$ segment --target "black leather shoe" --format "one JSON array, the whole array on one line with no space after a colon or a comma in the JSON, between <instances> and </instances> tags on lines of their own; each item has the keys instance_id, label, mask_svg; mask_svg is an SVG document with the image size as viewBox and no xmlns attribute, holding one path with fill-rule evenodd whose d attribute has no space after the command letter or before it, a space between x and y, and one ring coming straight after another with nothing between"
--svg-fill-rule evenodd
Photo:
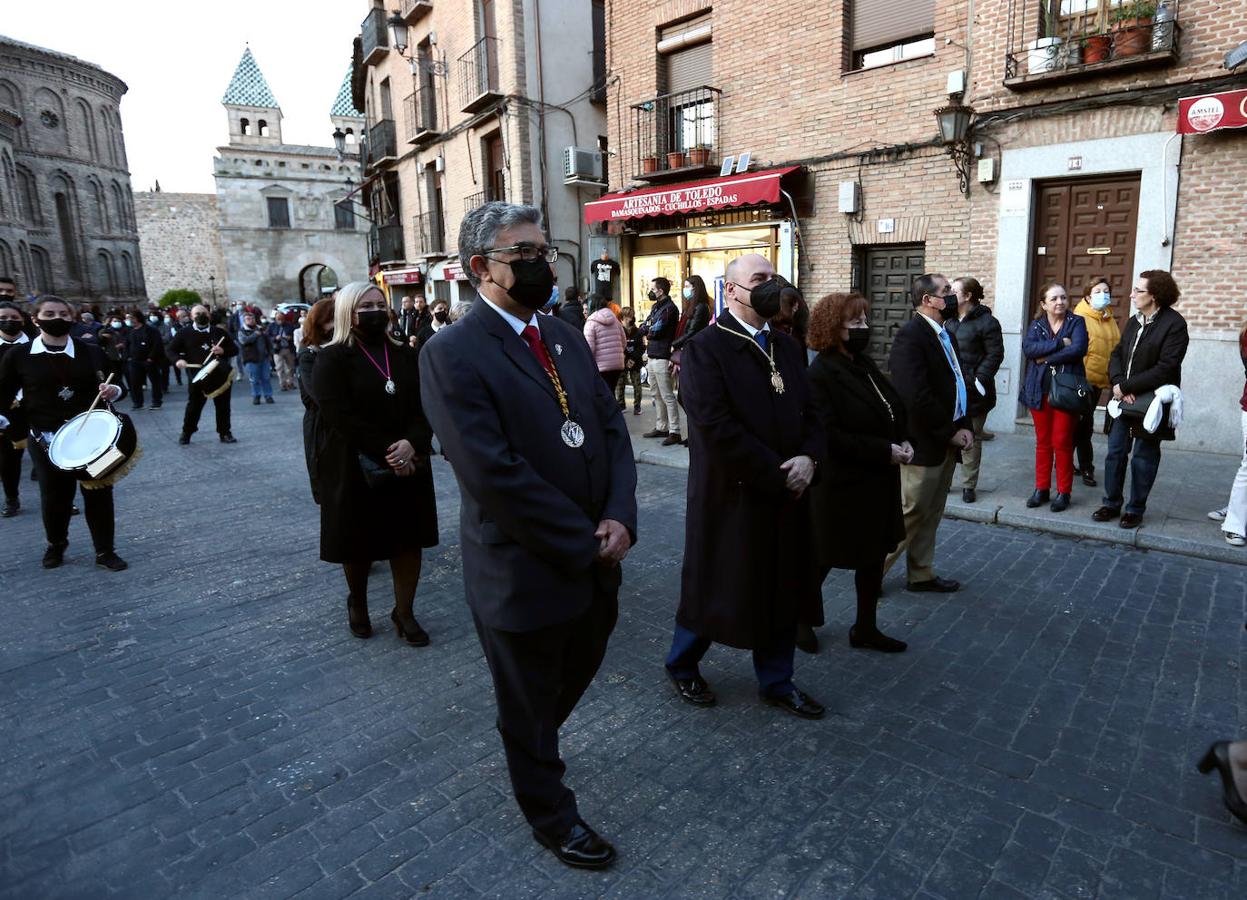
<instances>
[{"instance_id":1,"label":"black leather shoe","mask_svg":"<svg viewBox=\"0 0 1247 900\"><path fill-rule=\"evenodd\" d=\"M599 835L582 820L578 820L565 835L556 839L533 828L533 836L541 844L550 850L564 864L572 867L590 869L599 869L607 867L614 861L616 854L614 847Z\"/></svg>"},{"instance_id":2,"label":"black leather shoe","mask_svg":"<svg viewBox=\"0 0 1247 900\"><path fill-rule=\"evenodd\" d=\"M352 597L348 596L347 600L348 618L349 629L354 636L363 639L371 637L372 631L366 600L361 603L354 602Z\"/></svg>"},{"instance_id":3,"label":"black leather shoe","mask_svg":"<svg viewBox=\"0 0 1247 900\"><path fill-rule=\"evenodd\" d=\"M913 592L929 592L950 593L958 591L960 587L959 582L951 579L945 579L938 576L932 579L924 581L908 583L907 590Z\"/></svg>"},{"instance_id":4,"label":"black leather shoe","mask_svg":"<svg viewBox=\"0 0 1247 900\"><path fill-rule=\"evenodd\" d=\"M971 488L965 488L962 492L962 500L964 503L971 504L975 503L977 499L977 494L975 489Z\"/></svg>"},{"instance_id":5,"label":"black leather shoe","mask_svg":"<svg viewBox=\"0 0 1247 900\"><path fill-rule=\"evenodd\" d=\"M817 637L812 627L808 625L798 624L796 632L796 647L806 653L813 654L818 653L819 645Z\"/></svg>"},{"instance_id":6,"label":"black leather shoe","mask_svg":"<svg viewBox=\"0 0 1247 900\"><path fill-rule=\"evenodd\" d=\"M1094 476L1094 468L1086 468L1081 473L1082 482L1085 486L1094 487L1098 486L1098 483Z\"/></svg>"},{"instance_id":7,"label":"black leather shoe","mask_svg":"<svg viewBox=\"0 0 1247 900\"><path fill-rule=\"evenodd\" d=\"M792 693L781 697L762 696L763 701L769 705L779 707L796 716L807 719L821 719L825 712L825 708L811 697L795 687Z\"/></svg>"},{"instance_id":8,"label":"black leather shoe","mask_svg":"<svg viewBox=\"0 0 1247 900\"><path fill-rule=\"evenodd\" d=\"M1036 508L1050 501L1050 494L1049 490L1042 490L1036 489L1026 503L1027 508Z\"/></svg>"},{"instance_id":9,"label":"black leather shoe","mask_svg":"<svg viewBox=\"0 0 1247 900\"><path fill-rule=\"evenodd\" d=\"M75 516L80 515L80 510L75 504L71 506L71 516Z\"/></svg>"},{"instance_id":10,"label":"black leather shoe","mask_svg":"<svg viewBox=\"0 0 1247 900\"><path fill-rule=\"evenodd\" d=\"M128 564L113 551L96 554L95 565L115 572L124 570L128 568Z\"/></svg>"},{"instance_id":11,"label":"black leather shoe","mask_svg":"<svg viewBox=\"0 0 1247 900\"><path fill-rule=\"evenodd\" d=\"M158 410L162 408L162 403L154 403L147 407L151 410Z\"/></svg>"},{"instance_id":12,"label":"black leather shoe","mask_svg":"<svg viewBox=\"0 0 1247 900\"><path fill-rule=\"evenodd\" d=\"M1060 512L1065 511L1069 507L1071 500L1071 495L1067 493L1057 493L1053 499L1049 507L1052 512Z\"/></svg>"},{"instance_id":13,"label":"black leather shoe","mask_svg":"<svg viewBox=\"0 0 1247 900\"><path fill-rule=\"evenodd\" d=\"M1092 513L1092 519L1097 522L1107 522L1117 518L1120 514L1120 510L1105 506L1102 506Z\"/></svg>"},{"instance_id":14,"label":"black leather shoe","mask_svg":"<svg viewBox=\"0 0 1247 900\"><path fill-rule=\"evenodd\" d=\"M428 646L430 642L429 636L411 614L402 615L396 610L391 613L391 619L400 638L404 639L409 645L421 647Z\"/></svg>"},{"instance_id":15,"label":"black leather shoe","mask_svg":"<svg viewBox=\"0 0 1247 900\"><path fill-rule=\"evenodd\" d=\"M672 433L661 441L661 446L669 446L678 445L682 443L681 437L678 434Z\"/></svg>"},{"instance_id":16,"label":"black leather shoe","mask_svg":"<svg viewBox=\"0 0 1247 900\"><path fill-rule=\"evenodd\" d=\"M666 430L661 430L655 429L643 434L642 437L647 438L665 438L669 436L669 432Z\"/></svg>"},{"instance_id":17,"label":"black leather shoe","mask_svg":"<svg viewBox=\"0 0 1247 900\"><path fill-rule=\"evenodd\" d=\"M273 397L270 396L265 398L265 403L268 404L274 404L275 402Z\"/></svg>"},{"instance_id":18,"label":"black leather shoe","mask_svg":"<svg viewBox=\"0 0 1247 900\"><path fill-rule=\"evenodd\" d=\"M0 517L8 518L16 516L19 512L21 506L19 498L10 498L5 501L2 511L0 509Z\"/></svg>"},{"instance_id":19,"label":"black leather shoe","mask_svg":"<svg viewBox=\"0 0 1247 900\"><path fill-rule=\"evenodd\" d=\"M178 445L188 445L191 440L191 434L183 432L178 439Z\"/></svg>"},{"instance_id":20,"label":"black leather shoe","mask_svg":"<svg viewBox=\"0 0 1247 900\"><path fill-rule=\"evenodd\" d=\"M230 432L226 432L219 435L220 442L228 444L237 443L237 439Z\"/></svg>"},{"instance_id":21,"label":"black leather shoe","mask_svg":"<svg viewBox=\"0 0 1247 900\"><path fill-rule=\"evenodd\" d=\"M870 649L888 653L895 653L904 652L907 648L907 643L890 637L875 629L869 632L859 629L856 625L850 629L849 636L850 646L855 649Z\"/></svg>"},{"instance_id":22,"label":"black leather shoe","mask_svg":"<svg viewBox=\"0 0 1247 900\"><path fill-rule=\"evenodd\" d=\"M1235 784L1228 752L1229 742L1220 741L1212 744L1198 765L1198 770L1203 774L1208 774L1215 767L1221 776L1223 791L1223 801L1228 811L1242 822L1247 825L1247 804L1239 793Z\"/></svg>"},{"instance_id":23,"label":"black leather shoe","mask_svg":"<svg viewBox=\"0 0 1247 900\"><path fill-rule=\"evenodd\" d=\"M679 679L675 677L668 671L668 676L672 682L678 694L684 701L696 706L706 707L716 705L717 699L707 684L699 675L689 679Z\"/></svg>"},{"instance_id":24,"label":"black leather shoe","mask_svg":"<svg viewBox=\"0 0 1247 900\"><path fill-rule=\"evenodd\" d=\"M1139 527L1143 521L1143 515L1136 513L1122 513L1119 523L1119 527L1123 529L1133 529Z\"/></svg>"},{"instance_id":25,"label":"black leather shoe","mask_svg":"<svg viewBox=\"0 0 1247 900\"><path fill-rule=\"evenodd\" d=\"M66 544L50 544L47 548L43 557L42 564L43 568L48 569L56 568L62 565Z\"/></svg>"}]
</instances>

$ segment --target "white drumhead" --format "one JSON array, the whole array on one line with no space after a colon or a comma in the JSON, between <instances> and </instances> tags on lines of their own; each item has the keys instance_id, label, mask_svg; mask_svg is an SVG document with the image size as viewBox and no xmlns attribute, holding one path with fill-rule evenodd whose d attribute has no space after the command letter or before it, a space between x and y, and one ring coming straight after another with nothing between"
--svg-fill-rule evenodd
<instances>
[{"instance_id":1,"label":"white drumhead","mask_svg":"<svg viewBox=\"0 0 1247 900\"><path fill-rule=\"evenodd\" d=\"M191 383L198 383L204 380L214 371L218 364L217 360L213 359L206 363L194 377Z\"/></svg>"},{"instance_id":2,"label":"white drumhead","mask_svg":"<svg viewBox=\"0 0 1247 900\"><path fill-rule=\"evenodd\" d=\"M56 466L63 469L83 468L114 445L122 426L121 420L107 410L97 409L74 417L57 431L50 444L49 457Z\"/></svg>"}]
</instances>

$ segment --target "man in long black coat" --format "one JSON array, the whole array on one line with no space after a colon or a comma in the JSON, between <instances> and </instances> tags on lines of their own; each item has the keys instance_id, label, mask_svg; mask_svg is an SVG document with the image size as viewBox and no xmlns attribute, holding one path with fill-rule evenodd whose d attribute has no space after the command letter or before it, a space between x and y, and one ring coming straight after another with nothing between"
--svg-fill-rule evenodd
<instances>
[{"instance_id":1,"label":"man in long black coat","mask_svg":"<svg viewBox=\"0 0 1247 900\"><path fill-rule=\"evenodd\" d=\"M598 670L616 620L622 561L636 536L636 470L626 424L580 332L558 318L536 315L552 291L551 249L542 230L540 213L532 207L490 202L467 214L460 229L459 260L482 297L461 320L433 336L420 353L421 391L425 412L456 474L461 494L461 538L465 593L494 683L501 733L515 796L537 839L567 865L595 869L611 864L615 850L581 819L573 792L563 784L558 732Z\"/></svg>"},{"instance_id":2,"label":"man in long black coat","mask_svg":"<svg viewBox=\"0 0 1247 900\"><path fill-rule=\"evenodd\" d=\"M821 624L821 599L809 527L809 488L822 448L821 433L811 401L803 352L790 336L771 331L767 320L778 311L780 287L769 260L751 253L731 261L725 275L726 312L684 346L681 373L681 394L689 423L690 465L687 494L686 535L681 597L667 670L681 698L698 706L716 702L697 665L713 642L751 650L763 700L804 718L821 718L824 708L792 683L797 619Z\"/></svg>"}]
</instances>

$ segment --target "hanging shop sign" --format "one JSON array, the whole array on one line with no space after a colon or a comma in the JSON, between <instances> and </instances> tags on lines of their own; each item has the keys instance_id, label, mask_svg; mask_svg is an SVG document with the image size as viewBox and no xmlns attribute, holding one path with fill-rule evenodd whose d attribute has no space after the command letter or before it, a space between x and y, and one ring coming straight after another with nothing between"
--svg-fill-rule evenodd
<instances>
[{"instance_id":1,"label":"hanging shop sign","mask_svg":"<svg viewBox=\"0 0 1247 900\"><path fill-rule=\"evenodd\" d=\"M420 284L422 281L421 271L417 268L408 268L404 269L385 270L381 273L385 283L388 285L409 285Z\"/></svg>"},{"instance_id":2,"label":"hanging shop sign","mask_svg":"<svg viewBox=\"0 0 1247 900\"><path fill-rule=\"evenodd\" d=\"M1228 128L1247 128L1247 89L1180 99L1179 103L1177 132L1181 134L1198 134Z\"/></svg>"},{"instance_id":3,"label":"hanging shop sign","mask_svg":"<svg viewBox=\"0 0 1247 900\"><path fill-rule=\"evenodd\" d=\"M627 193L608 194L597 200L585 204L585 220L588 224L654 216L700 213L740 206L774 203L780 201L780 179L799 167L787 167L768 171L698 181L662 188L645 189Z\"/></svg>"}]
</instances>

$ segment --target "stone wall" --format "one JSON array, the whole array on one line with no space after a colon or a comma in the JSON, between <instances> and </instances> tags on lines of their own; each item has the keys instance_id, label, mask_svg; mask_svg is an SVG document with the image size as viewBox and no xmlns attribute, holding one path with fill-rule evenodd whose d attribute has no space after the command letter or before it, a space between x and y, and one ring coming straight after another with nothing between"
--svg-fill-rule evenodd
<instances>
[{"instance_id":1,"label":"stone wall","mask_svg":"<svg viewBox=\"0 0 1247 900\"><path fill-rule=\"evenodd\" d=\"M217 198L212 194L157 192L140 192L135 194L135 208L146 281L150 298L158 299L171 288L196 290L206 302L211 302L214 291L219 299L228 295L228 286L218 227Z\"/></svg>"}]
</instances>

